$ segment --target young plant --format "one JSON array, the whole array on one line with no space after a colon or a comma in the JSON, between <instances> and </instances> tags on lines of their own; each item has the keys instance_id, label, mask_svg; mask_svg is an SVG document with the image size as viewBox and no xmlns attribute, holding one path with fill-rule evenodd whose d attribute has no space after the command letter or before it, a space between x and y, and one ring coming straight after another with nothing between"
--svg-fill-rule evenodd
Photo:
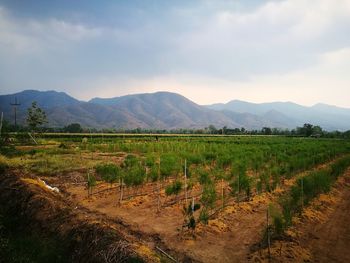
<instances>
[{"instance_id":1,"label":"young plant","mask_svg":"<svg viewBox=\"0 0 350 263\"><path fill-rule=\"evenodd\" d=\"M92 194L93 188L96 184L96 179L94 175L88 171L87 176L87 184L88 192L88 196L89 198Z\"/></svg>"}]
</instances>

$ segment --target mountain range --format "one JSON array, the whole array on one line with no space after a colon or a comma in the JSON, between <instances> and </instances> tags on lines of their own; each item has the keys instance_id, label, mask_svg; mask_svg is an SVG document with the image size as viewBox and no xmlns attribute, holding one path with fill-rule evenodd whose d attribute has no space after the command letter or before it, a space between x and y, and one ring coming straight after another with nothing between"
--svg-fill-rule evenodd
<instances>
[{"instance_id":1,"label":"mountain range","mask_svg":"<svg viewBox=\"0 0 350 263\"><path fill-rule=\"evenodd\" d=\"M243 127L249 130L265 127L286 128L291 129L306 123L318 125L327 130L338 130L342 131L350 129L350 109L323 104L319 104L309 107L303 106L290 102L255 103L233 100L225 104L199 105L176 93L162 92L130 95L112 98L94 98L87 102L78 100L63 92L49 91L26 90L18 93L7 95L0 95L0 112L4 112L4 118L13 123L14 113L11 105L16 99L20 104L17 108L17 120L19 124L25 124L27 109L34 100L46 113L50 127L62 127L72 123L80 123L83 127L87 127L100 129L104 128L127 129L139 128L152 129L175 129L186 128L195 129L207 127L212 124L218 128L225 126L229 128L239 128Z\"/></svg>"}]
</instances>

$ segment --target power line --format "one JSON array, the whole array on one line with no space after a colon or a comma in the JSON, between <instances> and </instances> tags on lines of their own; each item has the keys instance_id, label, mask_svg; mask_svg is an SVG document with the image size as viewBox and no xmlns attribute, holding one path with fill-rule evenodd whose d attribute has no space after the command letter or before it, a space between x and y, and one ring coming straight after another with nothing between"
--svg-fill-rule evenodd
<instances>
[{"instance_id":1,"label":"power line","mask_svg":"<svg viewBox=\"0 0 350 263\"><path fill-rule=\"evenodd\" d=\"M10 104L14 109L14 119L15 131L17 131L17 106L18 106L22 105L17 101L17 97L15 97L15 99L14 103L10 103Z\"/></svg>"}]
</instances>

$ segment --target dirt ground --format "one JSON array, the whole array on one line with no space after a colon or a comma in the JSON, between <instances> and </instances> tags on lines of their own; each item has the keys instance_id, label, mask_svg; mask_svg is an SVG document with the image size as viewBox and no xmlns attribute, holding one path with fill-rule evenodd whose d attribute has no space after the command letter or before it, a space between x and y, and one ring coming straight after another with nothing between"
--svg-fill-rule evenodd
<instances>
[{"instance_id":1,"label":"dirt ground","mask_svg":"<svg viewBox=\"0 0 350 263\"><path fill-rule=\"evenodd\" d=\"M151 194L128 198L129 194L135 193L127 189L124 193L126 199L119 205L117 187L112 188L104 183L94 189L95 194L88 199L86 186L82 184L67 184L61 185L53 184L59 187L77 208L83 208L97 213L115 221L122 222L129 229L141 235L143 239L148 240L148 246L153 249L157 246L165 244L170 253L175 259L184 254L193 261L204 262L247 262L251 245L259 241L262 235L267 205L271 201L272 195L264 194L253 197L251 201L238 204L231 199L228 206L210 219L208 225L198 224L194 233L182 228L184 218L182 211L184 200L176 203L176 197L170 198L165 196L164 191L161 192L161 211L157 213L157 192L151 193L155 186L151 184L143 188L142 192L147 192ZM192 193L195 197L200 191L197 185ZM194 214L197 219L199 214Z\"/></svg>"},{"instance_id":2,"label":"dirt ground","mask_svg":"<svg viewBox=\"0 0 350 263\"><path fill-rule=\"evenodd\" d=\"M329 204L335 203L331 210L326 214L327 216L323 222L310 225L309 231L305 232L306 235L310 237L310 240L307 239L303 242L310 247L314 262L350 262L350 229L349 225L350 221L350 170L348 170L347 174L339 183L338 187L338 192L334 192L336 199L330 199Z\"/></svg>"},{"instance_id":3,"label":"dirt ground","mask_svg":"<svg viewBox=\"0 0 350 263\"><path fill-rule=\"evenodd\" d=\"M294 222L294 226L287 231L287 240L279 241L274 242L271 248L271 257L270 262L343 262L350 262L350 229L349 225L350 219L350 168L344 175L340 177L330 193L321 195L311 203L309 207L305 208L300 218L295 218ZM267 250L255 252L250 258L251 262L269 262Z\"/></svg>"},{"instance_id":4,"label":"dirt ground","mask_svg":"<svg viewBox=\"0 0 350 263\"><path fill-rule=\"evenodd\" d=\"M88 198L84 174L77 171L71 173L61 174L56 177L42 177L47 183L60 189L60 194L68 205L73 208L80 220L102 222L110 228L117 229L124 235L133 237L140 241L139 249L143 250L145 255L159 252L159 247L180 262L263 262L267 261L266 251L251 252L253 246L261 240L265 225L266 210L269 203L275 200L277 196L294 184L295 179L285 180L283 186L275 190L272 194L264 193L260 195L253 196L250 201L237 203L232 198L228 200L229 205L210 219L208 225L198 224L194 233L182 228L184 217L182 213L183 200L176 203L176 197L169 198L165 196L164 189L161 193L161 211L157 213L157 199L156 184L150 184L137 191L149 194L128 198L135 194L134 190L124 190L124 200L119 204L118 185L98 184L94 189L93 197ZM272 247L272 262L350 262L350 227L348 227L350 216L350 169L345 176L341 177L332 191L327 195L322 195L305 210L301 219L297 219L293 227L288 230L289 241L275 242ZM197 184L191 194L197 196L200 192L200 188ZM198 219L198 211L194 216Z\"/></svg>"}]
</instances>

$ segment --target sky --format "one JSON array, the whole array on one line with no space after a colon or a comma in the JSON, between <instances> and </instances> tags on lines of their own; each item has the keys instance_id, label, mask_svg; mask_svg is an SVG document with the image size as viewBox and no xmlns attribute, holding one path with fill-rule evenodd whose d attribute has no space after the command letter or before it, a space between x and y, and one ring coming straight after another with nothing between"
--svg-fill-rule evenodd
<instances>
[{"instance_id":1,"label":"sky","mask_svg":"<svg viewBox=\"0 0 350 263\"><path fill-rule=\"evenodd\" d=\"M0 0L0 94L9 94L28 89L63 91L81 100L88 100L94 97L114 97L129 94L162 91L176 92L200 104L209 104L237 99L253 102L291 101L304 105L312 105L320 102L350 108L350 0L277 0L273 1L253 0L158 0L83 0L35 0Z\"/></svg>"}]
</instances>

